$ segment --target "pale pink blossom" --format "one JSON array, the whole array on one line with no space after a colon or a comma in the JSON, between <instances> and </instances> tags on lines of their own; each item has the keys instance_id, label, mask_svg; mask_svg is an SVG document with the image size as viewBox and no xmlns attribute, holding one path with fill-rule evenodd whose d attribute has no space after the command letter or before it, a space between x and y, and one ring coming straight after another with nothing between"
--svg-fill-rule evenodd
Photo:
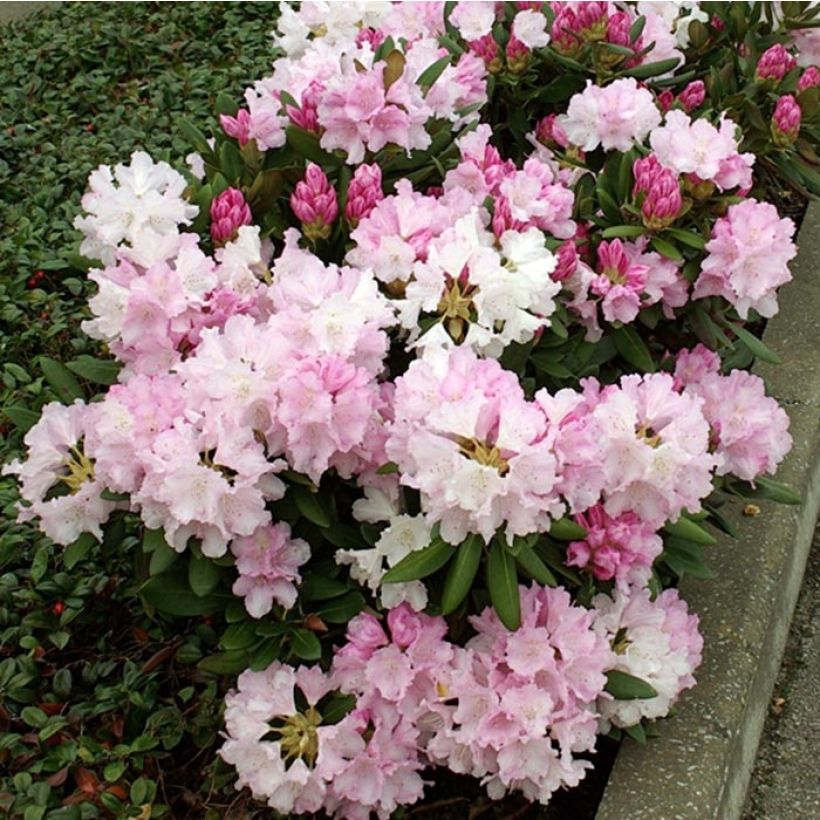
<instances>
[{"instance_id":1,"label":"pale pink blossom","mask_svg":"<svg viewBox=\"0 0 820 820\"><path fill-rule=\"evenodd\" d=\"M706 246L708 254L701 267L701 273L695 284L693 299L716 295L723 297L734 306L742 318L746 319L751 309L763 316L771 317L778 311L777 289L793 278L787 265L797 252L793 239L795 228L791 218L780 218L774 205L750 199L730 207L725 217L718 219L712 228L712 237Z\"/></svg>"}]
</instances>

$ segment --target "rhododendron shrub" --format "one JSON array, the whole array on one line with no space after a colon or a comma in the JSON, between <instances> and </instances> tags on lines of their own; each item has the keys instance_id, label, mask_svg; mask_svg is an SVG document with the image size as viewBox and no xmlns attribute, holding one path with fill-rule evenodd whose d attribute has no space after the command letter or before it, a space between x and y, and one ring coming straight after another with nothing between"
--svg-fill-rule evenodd
<instances>
[{"instance_id":1,"label":"rhododendron shrub","mask_svg":"<svg viewBox=\"0 0 820 820\"><path fill-rule=\"evenodd\" d=\"M777 357L759 339L762 321L778 311L778 289L791 279L795 223L768 200L767 182L779 167L789 183L812 189L818 76L808 10L779 21L757 3L743 26L733 4L575 3L306 3L281 8L272 73L247 90L241 104L221 96L212 136L182 124L197 153L180 171L143 153L92 173L78 226L95 285L84 330L107 347L116 364L79 373L111 387L93 400L50 404L26 435L26 456L4 468L20 478L20 512L75 557L128 518L143 529L136 577L144 602L171 617L207 615L221 631L219 651L199 662L203 672L240 676L226 699L224 760L236 767L237 785L282 814L323 811L344 818L383 816L422 800L430 772L444 769L477 777L493 799L513 791L545 804L557 789L581 782L600 733L645 738L644 724L664 717L694 681L703 646L696 618L674 587L681 576L710 577L704 557L717 529L733 530L720 508L730 495L796 499L772 477L791 446L787 415L748 366ZM727 67L753 78L739 100ZM72 376L53 361L45 375L56 388ZM710 55L744 42L723 69ZM765 136L745 127L761 119Z\"/></svg>"}]
</instances>

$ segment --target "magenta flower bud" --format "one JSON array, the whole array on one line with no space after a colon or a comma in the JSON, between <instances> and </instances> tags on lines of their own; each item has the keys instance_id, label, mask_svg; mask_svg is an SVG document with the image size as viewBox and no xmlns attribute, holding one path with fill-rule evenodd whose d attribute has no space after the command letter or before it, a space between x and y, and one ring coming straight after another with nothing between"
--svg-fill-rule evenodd
<instances>
[{"instance_id":1,"label":"magenta flower bud","mask_svg":"<svg viewBox=\"0 0 820 820\"><path fill-rule=\"evenodd\" d=\"M765 51L761 57L758 63L755 76L757 80L773 80L777 82L783 79L786 73L795 67L796 63L796 59L790 54L782 44L776 44Z\"/></svg>"},{"instance_id":2,"label":"magenta flower bud","mask_svg":"<svg viewBox=\"0 0 820 820\"><path fill-rule=\"evenodd\" d=\"M578 254L576 245L574 240L567 240L560 246L556 255L557 259L557 266L550 276L554 281L563 282L575 273L578 265Z\"/></svg>"},{"instance_id":3,"label":"magenta flower bud","mask_svg":"<svg viewBox=\"0 0 820 820\"><path fill-rule=\"evenodd\" d=\"M820 69L816 66L809 66L802 74L797 84L797 91L800 92L804 91L809 88L820 86Z\"/></svg>"},{"instance_id":4,"label":"magenta flower bud","mask_svg":"<svg viewBox=\"0 0 820 820\"><path fill-rule=\"evenodd\" d=\"M670 89L666 89L657 95L657 103L663 113L667 112L672 106L674 102L674 95Z\"/></svg>"},{"instance_id":5,"label":"magenta flower bud","mask_svg":"<svg viewBox=\"0 0 820 820\"><path fill-rule=\"evenodd\" d=\"M676 219L680 212L683 204L679 183L675 174L670 171L657 179L649 189L641 209L644 223L648 228L656 230L667 227Z\"/></svg>"},{"instance_id":6,"label":"magenta flower bud","mask_svg":"<svg viewBox=\"0 0 820 820\"><path fill-rule=\"evenodd\" d=\"M520 74L525 70L530 61L531 50L512 33L506 47L506 53L508 68L512 74Z\"/></svg>"},{"instance_id":7,"label":"magenta flower bud","mask_svg":"<svg viewBox=\"0 0 820 820\"><path fill-rule=\"evenodd\" d=\"M250 208L241 191L232 187L227 189L212 200L210 208L211 223L210 230L213 241L217 244L224 244L234 239L239 228L252 223L252 214Z\"/></svg>"},{"instance_id":8,"label":"magenta flower bud","mask_svg":"<svg viewBox=\"0 0 820 820\"><path fill-rule=\"evenodd\" d=\"M557 115L551 114L544 117L537 123L535 131L536 139L544 145L548 147L553 147L557 146L566 149L569 145L569 141L564 130L557 122Z\"/></svg>"},{"instance_id":9,"label":"magenta flower bud","mask_svg":"<svg viewBox=\"0 0 820 820\"><path fill-rule=\"evenodd\" d=\"M568 6L563 6L557 13L551 28L551 38L550 45L562 54L570 55L579 51L582 44L579 34L580 29L575 11Z\"/></svg>"},{"instance_id":10,"label":"magenta flower bud","mask_svg":"<svg viewBox=\"0 0 820 820\"><path fill-rule=\"evenodd\" d=\"M302 223L304 233L310 240L325 239L330 235L330 227L338 215L339 211L336 192L322 169L314 163L309 163L303 180L297 184L290 200L292 210Z\"/></svg>"},{"instance_id":11,"label":"magenta flower bud","mask_svg":"<svg viewBox=\"0 0 820 820\"><path fill-rule=\"evenodd\" d=\"M299 107L285 104L285 111L292 123L303 130L318 134L320 130L317 110L321 89L317 83L312 82L302 94Z\"/></svg>"},{"instance_id":12,"label":"magenta flower bud","mask_svg":"<svg viewBox=\"0 0 820 820\"><path fill-rule=\"evenodd\" d=\"M705 83L701 80L696 80L689 83L685 88L678 96L678 100L687 113L692 111L702 105L705 98Z\"/></svg>"},{"instance_id":13,"label":"magenta flower bud","mask_svg":"<svg viewBox=\"0 0 820 820\"><path fill-rule=\"evenodd\" d=\"M248 110L244 109L239 109L235 117L222 114L219 118L221 127L227 135L239 141L240 146L246 145L249 140L250 114Z\"/></svg>"},{"instance_id":14,"label":"magenta flower bud","mask_svg":"<svg viewBox=\"0 0 820 820\"><path fill-rule=\"evenodd\" d=\"M365 43L369 43L374 52L385 39L385 33L381 30L366 27L361 29L357 35L355 41L357 46L361 46Z\"/></svg>"},{"instance_id":15,"label":"magenta flower bud","mask_svg":"<svg viewBox=\"0 0 820 820\"><path fill-rule=\"evenodd\" d=\"M800 130L802 115L800 107L793 95L783 95L777 101L773 115L771 125L772 136L776 145L783 147L793 144L798 135Z\"/></svg>"},{"instance_id":16,"label":"magenta flower bud","mask_svg":"<svg viewBox=\"0 0 820 820\"><path fill-rule=\"evenodd\" d=\"M382 187L382 175L380 166L374 163L370 165L364 164L357 168L348 187L345 209L345 216L352 227L356 226L360 220L368 216L378 202L384 198Z\"/></svg>"},{"instance_id":17,"label":"magenta flower bud","mask_svg":"<svg viewBox=\"0 0 820 820\"><path fill-rule=\"evenodd\" d=\"M612 14L607 20L606 33L606 41L618 45L626 47L631 47L637 45L630 42L629 35L632 23L632 19L628 13L620 11Z\"/></svg>"},{"instance_id":18,"label":"magenta flower bud","mask_svg":"<svg viewBox=\"0 0 820 820\"><path fill-rule=\"evenodd\" d=\"M587 40L601 40L606 36L608 19L608 3L600 0L592 0L579 4L576 10L576 17L577 31L581 31Z\"/></svg>"},{"instance_id":19,"label":"magenta flower bud","mask_svg":"<svg viewBox=\"0 0 820 820\"><path fill-rule=\"evenodd\" d=\"M637 159L633 164L633 176L635 181L633 188L633 198L640 192L647 192L658 176L662 168L655 154L651 154L647 156Z\"/></svg>"}]
</instances>

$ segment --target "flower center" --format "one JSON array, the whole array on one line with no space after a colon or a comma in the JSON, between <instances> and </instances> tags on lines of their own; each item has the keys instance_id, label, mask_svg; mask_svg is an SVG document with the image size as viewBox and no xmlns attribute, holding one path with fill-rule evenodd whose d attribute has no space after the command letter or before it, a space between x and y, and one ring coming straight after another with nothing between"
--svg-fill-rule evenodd
<instances>
[{"instance_id":1,"label":"flower center","mask_svg":"<svg viewBox=\"0 0 820 820\"><path fill-rule=\"evenodd\" d=\"M654 449L660 446L662 440L659 434L654 431L650 425L646 424L639 426L635 433L638 438Z\"/></svg>"},{"instance_id":2,"label":"flower center","mask_svg":"<svg viewBox=\"0 0 820 820\"><path fill-rule=\"evenodd\" d=\"M71 494L78 492L85 481L93 481L94 477L94 470L93 461L86 456L81 450L76 447L70 447L72 455L64 460L64 464L69 473L60 477L59 480L67 485Z\"/></svg>"},{"instance_id":3,"label":"flower center","mask_svg":"<svg viewBox=\"0 0 820 820\"><path fill-rule=\"evenodd\" d=\"M318 744L317 727L321 724L322 716L312 705L305 713L297 713L282 719L282 725L272 730L280 735L280 745L285 761L295 760L301 757L312 769L318 754Z\"/></svg>"},{"instance_id":4,"label":"flower center","mask_svg":"<svg viewBox=\"0 0 820 820\"><path fill-rule=\"evenodd\" d=\"M621 627L617 632L611 643L612 650L618 655L623 655L632 642L627 636L627 628Z\"/></svg>"},{"instance_id":5,"label":"flower center","mask_svg":"<svg viewBox=\"0 0 820 820\"><path fill-rule=\"evenodd\" d=\"M501 455L498 447L489 445L474 438L469 438L458 437L458 441L461 454L485 466L495 468L502 477L506 475L509 470L509 464Z\"/></svg>"},{"instance_id":6,"label":"flower center","mask_svg":"<svg viewBox=\"0 0 820 820\"><path fill-rule=\"evenodd\" d=\"M454 279L444 292L440 300L437 310L450 336L457 342L462 341L466 332L466 326L471 320L471 316L475 310L472 297L478 292L478 287L466 284L463 291L460 280Z\"/></svg>"}]
</instances>

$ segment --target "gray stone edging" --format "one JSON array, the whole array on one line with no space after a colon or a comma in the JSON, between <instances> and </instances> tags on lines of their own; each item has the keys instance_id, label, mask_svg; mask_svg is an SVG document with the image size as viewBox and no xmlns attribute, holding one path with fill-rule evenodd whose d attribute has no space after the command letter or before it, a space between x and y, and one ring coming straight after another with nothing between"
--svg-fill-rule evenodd
<instances>
[{"instance_id":1,"label":"gray stone edging","mask_svg":"<svg viewBox=\"0 0 820 820\"><path fill-rule=\"evenodd\" d=\"M780 665L820 506L820 336L817 325L820 309L820 201L809 205L799 236L800 252L793 265L794 281L780 292L780 313L769 322L763 340L784 360L781 366L760 363L754 370L765 379L769 393L779 399L790 416L794 447L776 476L801 494L802 505L789 507L761 500L759 516L743 517L740 503L727 512L739 528L739 539L722 538L706 555L717 576L705 582L686 577L681 584L682 595L699 615L705 642L703 663L697 675L699 686L684 695L674 717L659 725L661 736L642 747L628 738L622 745L595 820L736 820L740 818L772 690Z\"/></svg>"},{"instance_id":2,"label":"gray stone edging","mask_svg":"<svg viewBox=\"0 0 820 820\"><path fill-rule=\"evenodd\" d=\"M0 4L0 24L11 22L22 18L36 11L60 5L60 0L43 0L42 2L33 0L26 0L22 2L14 2L10 0L3 0Z\"/></svg>"}]
</instances>

